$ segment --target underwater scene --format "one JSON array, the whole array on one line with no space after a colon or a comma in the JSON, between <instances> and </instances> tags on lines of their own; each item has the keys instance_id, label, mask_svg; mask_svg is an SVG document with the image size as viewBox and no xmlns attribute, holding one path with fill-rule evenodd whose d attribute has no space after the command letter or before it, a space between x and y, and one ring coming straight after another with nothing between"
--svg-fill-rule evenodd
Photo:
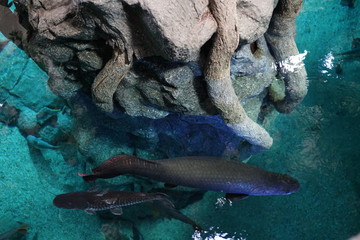
<instances>
[{"instance_id":1,"label":"underwater scene","mask_svg":"<svg viewBox=\"0 0 360 240\"><path fill-rule=\"evenodd\" d=\"M272 0L266 1L246 0L210 1L92 0L66 1L38 0L0 1L0 240L256 240L360 240L360 0Z\"/></svg>"}]
</instances>

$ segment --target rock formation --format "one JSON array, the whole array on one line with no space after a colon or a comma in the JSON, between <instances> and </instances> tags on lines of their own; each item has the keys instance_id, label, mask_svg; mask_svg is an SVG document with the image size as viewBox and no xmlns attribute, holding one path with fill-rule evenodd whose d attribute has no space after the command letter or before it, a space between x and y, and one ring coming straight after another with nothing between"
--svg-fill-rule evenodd
<instances>
[{"instance_id":1,"label":"rock formation","mask_svg":"<svg viewBox=\"0 0 360 240\"><path fill-rule=\"evenodd\" d=\"M295 29L294 21L301 7L302 0L231 0L227 1L213 0L120 0L71 0L56 2L48 0L17 0L15 3L20 22L27 31L21 42L23 48L50 76L48 83L53 92L69 101L80 90L90 95L98 108L110 115L120 110L130 115L154 118L161 118L173 112L192 115L220 115L226 124L237 135L251 144L251 151L256 152L268 149L272 144L272 139L265 129L257 123L262 104L274 103L275 108L280 112L291 112L306 94L306 71L302 65L295 71L286 71L280 64L299 52L294 41ZM277 77L284 82L285 87L284 96L279 98L268 97L268 89ZM253 99L258 99L254 105L248 106ZM243 108L252 110L248 114Z\"/></svg>"}]
</instances>

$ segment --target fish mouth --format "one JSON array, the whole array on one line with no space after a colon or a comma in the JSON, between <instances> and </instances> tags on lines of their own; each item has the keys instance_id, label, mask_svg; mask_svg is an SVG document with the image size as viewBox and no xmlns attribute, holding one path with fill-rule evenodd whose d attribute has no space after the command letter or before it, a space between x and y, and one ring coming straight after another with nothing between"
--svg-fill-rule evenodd
<instances>
[{"instance_id":1,"label":"fish mouth","mask_svg":"<svg viewBox=\"0 0 360 240\"><path fill-rule=\"evenodd\" d=\"M300 187L300 185L299 181L291 177L287 178L282 181L287 185L286 194L290 194L294 193L298 191Z\"/></svg>"}]
</instances>

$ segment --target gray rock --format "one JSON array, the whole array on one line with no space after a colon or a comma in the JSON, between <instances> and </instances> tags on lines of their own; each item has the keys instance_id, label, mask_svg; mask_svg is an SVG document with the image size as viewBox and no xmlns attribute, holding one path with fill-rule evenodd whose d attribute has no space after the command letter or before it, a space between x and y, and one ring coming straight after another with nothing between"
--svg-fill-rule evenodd
<instances>
[{"instance_id":1,"label":"gray rock","mask_svg":"<svg viewBox=\"0 0 360 240\"><path fill-rule=\"evenodd\" d=\"M54 109L47 107L43 107L37 114L37 120L39 124L43 124L47 121L56 116L58 116L57 115L61 109Z\"/></svg>"},{"instance_id":2,"label":"gray rock","mask_svg":"<svg viewBox=\"0 0 360 240\"><path fill-rule=\"evenodd\" d=\"M156 118L164 117L171 112L200 115L218 113L207 96L206 86L202 79L201 50L216 30L216 23L208 7L209 2L205 0L197 1L189 0L185 2L171 1L166 2L145 0L125 0L121 2L113 0L85 1L67 1L55 4L51 2L35 0L31 7L26 1L19 1L19 6L27 6L30 24L38 31L29 43L31 55L48 70L51 77L49 83L52 89L59 95L68 99L84 85L91 85L95 76L112 56L111 48L116 47L130 55L134 54L135 58L134 66L121 82L114 95L115 100L129 115ZM240 99L251 97L260 93L269 86L276 73L272 67L273 60L266 46L265 40L261 37L266 31L277 1L239 0L237 4L238 24L241 40L238 50L233 56L231 70L236 93ZM186 61L190 64L176 64L162 60L143 60L145 56L159 55L168 60L175 61ZM149 74L136 67L139 62L143 63ZM99 99L112 99L111 96L98 96ZM109 110L114 109L107 103ZM82 39L80 42L73 39ZM106 90L102 94L108 94Z\"/></svg>"},{"instance_id":3,"label":"gray rock","mask_svg":"<svg viewBox=\"0 0 360 240\"><path fill-rule=\"evenodd\" d=\"M94 71L99 70L101 69L103 65L103 61L101 57L94 51L84 50L85 51L78 52L77 55L79 61L80 67L84 72L90 71Z\"/></svg>"},{"instance_id":4,"label":"gray rock","mask_svg":"<svg viewBox=\"0 0 360 240\"><path fill-rule=\"evenodd\" d=\"M68 112L69 111L60 111L62 112L58 112L57 117L57 125L60 130L65 134L70 134L72 130L73 130L75 125L74 120ZM67 109L69 108L64 108Z\"/></svg>"},{"instance_id":5,"label":"gray rock","mask_svg":"<svg viewBox=\"0 0 360 240\"><path fill-rule=\"evenodd\" d=\"M56 146L58 138L62 135L59 128L49 125L47 125L45 126L39 130L39 137L44 141Z\"/></svg>"},{"instance_id":6,"label":"gray rock","mask_svg":"<svg viewBox=\"0 0 360 240\"><path fill-rule=\"evenodd\" d=\"M33 129L37 126L37 116L36 118L37 113L31 109L24 107L23 107L20 112L19 117L17 123L17 125L20 130L24 130Z\"/></svg>"},{"instance_id":7,"label":"gray rock","mask_svg":"<svg viewBox=\"0 0 360 240\"><path fill-rule=\"evenodd\" d=\"M217 113L217 112L207 95L205 82L199 77L195 77L199 68L195 63L187 64L176 64L156 58L147 58L147 60L138 61L134 63L134 69L123 79L116 92L115 99L119 104L128 114L136 116L145 116L153 118L158 118L167 115L166 113L175 112L191 115L212 115ZM273 58L270 54L263 37L255 43L256 49L254 53L251 53L250 44L242 46L233 56L231 68L233 84L236 93L239 99L247 99L258 95L264 91L271 83L276 75L275 63Z\"/></svg>"},{"instance_id":8,"label":"gray rock","mask_svg":"<svg viewBox=\"0 0 360 240\"><path fill-rule=\"evenodd\" d=\"M190 67L184 64L172 64L171 62L162 60L158 58L154 58L140 61L134 64L134 70L123 79L116 92L115 99L125 110L128 114L139 116L145 116L153 118L163 117L172 112L180 112L185 114L202 115L216 112L207 101L204 83L200 78L195 78Z\"/></svg>"},{"instance_id":9,"label":"gray rock","mask_svg":"<svg viewBox=\"0 0 360 240\"><path fill-rule=\"evenodd\" d=\"M148 40L154 49L154 52L169 60L180 61L192 61L199 59L200 49L216 30L216 22L210 13L207 0L203 0L197 1L191 0L175 1L177 0L165 1L139 0L123 0L134 8L138 14L137 19L143 25L143 29L148 37Z\"/></svg>"},{"instance_id":10,"label":"gray rock","mask_svg":"<svg viewBox=\"0 0 360 240\"><path fill-rule=\"evenodd\" d=\"M237 25L239 29L240 38L240 42L245 43L251 43L255 41L263 35L267 31L273 12L278 0L238 0L237 3L238 21Z\"/></svg>"},{"instance_id":11,"label":"gray rock","mask_svg":"<svg viewBox=\"0 0 360 240\"><path fill-rule=\"evenodd\" d=\"M53 62L61 64L69 61L74 57L74 52L69 48L61 44L51 44L49 43L47 47L41 49L43 55L50 56Z\"/></svg>"},{"instance_id":12,"label":"gray rock","mask_svg":"<svg viewBox=\"0 0 360 240\"><path fill-rule=\"evenodd\" d=\"M295 30L293 24L302 0L287 1L283 0L239 0L232 2L233 6L225 11L232 12L231 32L232 40L230 55L238 42L238 47L231 60L231 79L226 76L226 82L207 77L205 84L203 71L209 64L208 58L215 48L212 46L214 33L218 29L217 36L226 36L221 31L223 23L214 9L210 12L209 7L217 3L206 0L186 0L182 1L170 0L155 1L149 0L91 0L54 2L49 0L35 0L31 2L24 0L18 0L17 7L23 23L31 36L26 46L27 51L40 66L49 73L49 87L58 95L71 102L80 90L91 96L97 107L112 117L117 117L119 110L133 116L143 116L151 118L163 118L173 112L191 115L215 115L220 113L225 121L242 122L246 112L241 113L239 99L251 114L246 123L232 126L233 130L241 137L256 135L251 130L260 130L264 132L258 139L270 138L256 122L259 116L260 106L267 99L268 88L281 70L275 68L274 56L278 63L290 54L296 53L296 46L293 37ZM305 69L298 74L283 74L285 81L285 99L274 103L279 111L286 112L300 102L306 92L304 81ZM80 146L83 152L88 151L86 142L94 136L90 133L77 133L77 139L85 139ZM53 103L45 97L40 106L36 106L28 97L24 102L37 111L43 107ZM10 84L11 94L18 96L24 94L25 88ZM229 105L229 99L233 108L221 108L219 102L225 106ZM266 45L271 45L271 54ZM268 39L262 37L266 32ZM281 102L286 103L281 108ZM216 22L213 16L217 16ZM214 80L214 86L210 80Z\"/></svg>"}]
</instances>

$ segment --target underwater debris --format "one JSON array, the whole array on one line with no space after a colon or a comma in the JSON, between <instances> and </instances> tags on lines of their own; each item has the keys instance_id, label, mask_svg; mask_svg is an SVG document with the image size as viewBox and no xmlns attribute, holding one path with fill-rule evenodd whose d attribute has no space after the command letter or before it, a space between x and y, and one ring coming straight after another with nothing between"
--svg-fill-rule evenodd
<instances>
[{"instance_id":1,"label":"underwater debris","mask_svg":"<svg viewBox=\"0 0 360 240\"><path fill-rule=\"evenodd\" d=\"M4 233L0 234L0 240L20 240L25 239L26 233L27 235L27 229L30 227L27 225L20 225L20 226L14 229L8 231Z\"/></svg>"},{"instance_id":2,"label":"underwater debris","mask_svg":"<svg viewBox=\"0 0 360 240\"><path fill-rule=\"evenodd\" d=\"M99 166L93 169L93 174L86 174L78 173L86 181L90 182L100 178L111 178L125 174L131 174L146 177L173 185L180 185L190 187L227 193L231 194L231 198L235 198L234 194L238 194L238 197L244 198L247 195L255 195L259 196L268 195L287 195L296 192L300 186L299 182L295 179L285 174L281 174L264 170L251 165L236 161L213 157L207 157L193 156L154 160L149 160L127 155L118 155L108 159Z\"/></svg>"}]
</instances>

